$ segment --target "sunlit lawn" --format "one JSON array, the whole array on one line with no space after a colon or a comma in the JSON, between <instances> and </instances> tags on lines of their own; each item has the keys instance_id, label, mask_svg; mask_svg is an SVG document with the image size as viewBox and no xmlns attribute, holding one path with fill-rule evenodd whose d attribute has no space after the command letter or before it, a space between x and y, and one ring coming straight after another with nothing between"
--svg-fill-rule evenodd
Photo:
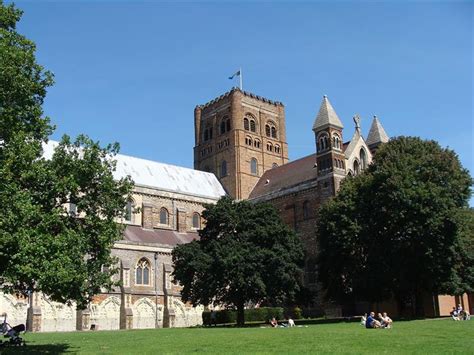
<instances>
[{"instance_id":1,"label":"sunlit lawn","mask_svg":"<svg viewBox=\"0 0 474 355\"><path fill-rule=\"evenodd\" d=\"M392 329L379 329L367 330L357 323L340 323L291 328L209 328L108 331L60 333L33 333L23 335L28 345L24 348L3 349L3 353L51 353L112 354L163 354L204 353L227 354L258 353L276 354L287 353L362 353L381 354L404 353L440 354L453 353L474 354L474 321L465 321L455 322L449 319L397 322Z\"/></svg>"}]
</instances>

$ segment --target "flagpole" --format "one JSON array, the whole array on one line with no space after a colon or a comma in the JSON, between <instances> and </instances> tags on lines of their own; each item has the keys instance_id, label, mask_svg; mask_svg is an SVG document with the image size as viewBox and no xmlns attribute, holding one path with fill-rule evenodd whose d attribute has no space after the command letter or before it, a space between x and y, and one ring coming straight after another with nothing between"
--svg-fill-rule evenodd
<instances>
[{"instance_id":1,"label":"flagpole","mask_svg":"<svg viewBox=\"0 0 474 355\"><path fill-rule=\"evenodd\" d=\"M240 88L241 92L243 90L242 83L242 70L243 69L239 68L240 74L239 76L240 80Z\"/></svg>"}]
</instances>

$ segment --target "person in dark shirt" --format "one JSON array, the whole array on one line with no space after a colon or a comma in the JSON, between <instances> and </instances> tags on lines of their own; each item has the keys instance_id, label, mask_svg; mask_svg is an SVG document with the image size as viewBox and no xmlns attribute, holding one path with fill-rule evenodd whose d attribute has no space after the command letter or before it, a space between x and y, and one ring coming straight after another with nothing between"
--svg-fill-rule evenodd
<instances>
[{"instance_id":1,"label":"person in dark shirt","mask_svg":"<svg viewBox=\"0 0 474 355\"><path fill-rule=\"evenodd\" d=\"M380 322L375 319L375 314L374 312L370 312L369 316L367 317L366 324L366 328L370 329L373 328L380 328L381 326Z\"/></svg>"}]
</instances>

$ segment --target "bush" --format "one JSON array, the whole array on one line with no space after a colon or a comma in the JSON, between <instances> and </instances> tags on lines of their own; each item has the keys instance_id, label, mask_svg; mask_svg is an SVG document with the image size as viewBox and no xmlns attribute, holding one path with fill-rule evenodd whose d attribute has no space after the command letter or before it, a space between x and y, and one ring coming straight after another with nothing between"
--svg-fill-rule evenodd
<instances>
[{"instance_id":1,"label":"bush","mask_svg":"<svg viewBox=\"0 0 474 355\"><path fill-rule=\"evenodd\" d=\"M296 306L297 307L294 307L293 311L293 315L294 319L301 319L302 317L302 309Z\"/></svg>"},{"instance_id":2,"label":"bush","mask_svg":"<svg viewBox=\"0 0 474 355\"><path fill-rule=\"evenodd\" d=\"M257 321L266 322L274 317L278 320L284 319L284 315L283 308L279 307L260 307L262 308L244 309L245 322L253 322ZM236 322L237 314L236 310L226 310L215 311L215 324L227 324ZM211 317L211 311L204 311L202 315L203 320L203 324L209 326L213 324Z\"/></svg>"}]
</instances>

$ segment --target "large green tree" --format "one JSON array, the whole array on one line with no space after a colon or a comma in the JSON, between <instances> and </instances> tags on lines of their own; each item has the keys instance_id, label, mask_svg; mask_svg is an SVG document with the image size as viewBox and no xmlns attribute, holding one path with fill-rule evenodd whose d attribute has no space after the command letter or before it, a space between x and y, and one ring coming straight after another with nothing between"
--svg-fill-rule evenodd
<instances>
[{"instance_id":1,"label":"large green tree","mask_svg":"<svg viewBox=\"0 0 474 355\"><path fill-rule=\"evenodd\" d=\"M458 158L452 150L441 148L438 143L410 137L399 137L382 146L376 154L375 160L364 173L344 181L337 196L321 208L317 227L319 252L319 275L329 297L340 301L351 300L361 300L378 301L394 297L400 301L400 305L411 304L413 313L421 312L422 293L444 293L457 294L473 290L474 262L472 232L468 232L469 215L467 208L472 180L467 170L462 167Z\"/></svg>"},{"instance_id":2,"label":"large green tree","mask_svg":"<svg viewBox=\"0 0 474 355\"><path fill-rule=\"evenodd\" d=\"M54 128L43 114L42 106L47 88L53 84L53 76L35 61L35 44L16 31L16 25L22 13L12 5L7 6L0 0L0 240L0 285L4 291L26 294L35 291L41 291L49 295L54 300L64 302L75 301L81 308L103 287L110 287L114 261L109 250L121 234L121 227L116 222L123 214L132 186L130 179L114 180L113 173L115 167L114 156L118 151L118 145L110 145L104 148L82 135L73 142L66 135L53 154L45 159L43 148ZM72 203L77 207L77 213L73 215L68 212L68 208Z\"/></svg>"},{"instance_id":3,"label":"large green tree","mask_svg":"<svg viewBox=\"0 0 474 355\"><path fill-rule=\"evenodd\" d=\"M181 294L183 300L202 305L217 304L237 308L237 325L244 325L244 307L247 302L278 304L292 300L299 289L302 273L303 247L295 233L283 223L275 209L267 204L253 204L247 201L235 202L225 196L215 205L208 205L202 215L207 220L205 228L199 232L200 239L177 247L173 250L174 280L183 286Z\"/></svg>"}]
</instances>

